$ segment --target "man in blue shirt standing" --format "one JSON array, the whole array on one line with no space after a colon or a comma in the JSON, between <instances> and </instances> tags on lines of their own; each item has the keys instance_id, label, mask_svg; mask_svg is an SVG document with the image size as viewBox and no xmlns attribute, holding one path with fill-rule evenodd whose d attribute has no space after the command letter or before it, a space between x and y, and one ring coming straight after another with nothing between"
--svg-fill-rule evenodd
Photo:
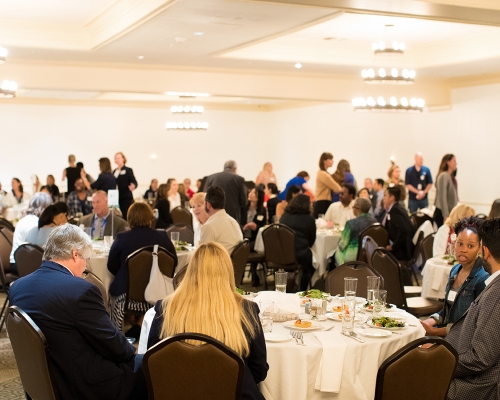
<instances>
[{"instance_id":1,"label":"man in blue shirt standing","mask_svg":"<svg viewBox=\"0 0 500 400\"><path fill-rule=\"evenodd\" d=\"M424 208L428 207L428 191L431 189L433 181L429 168L423 166L423 155L419 151L415 156L415 165L408 168L406 172L405 183L409 193L409 200L408 204L410 212L411 213Z\"/></svg>"}]
</instances>

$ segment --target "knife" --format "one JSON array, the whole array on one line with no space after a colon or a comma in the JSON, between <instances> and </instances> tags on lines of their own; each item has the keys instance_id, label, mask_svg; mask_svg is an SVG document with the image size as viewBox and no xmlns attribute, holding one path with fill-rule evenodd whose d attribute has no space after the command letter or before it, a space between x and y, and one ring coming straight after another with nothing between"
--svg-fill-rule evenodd
<instances>
[{"instance_id":1,"label":"knife","mask_svg":"<svg viewBox=\"0 0 500 400\"><path fill-rule=\"evenodd\" d=\"M343 335L350 338L355 340L361 343L365 343L365 341L357 337L352 336L349 334L342 332Z\"/></svg>"}]
</instances>

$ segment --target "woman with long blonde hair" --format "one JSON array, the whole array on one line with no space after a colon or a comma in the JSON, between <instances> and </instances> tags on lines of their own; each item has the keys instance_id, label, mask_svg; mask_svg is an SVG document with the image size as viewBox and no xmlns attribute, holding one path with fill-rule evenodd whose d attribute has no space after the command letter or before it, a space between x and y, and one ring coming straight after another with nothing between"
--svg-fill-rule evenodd
<instances>
[{"instance_id":1,"label":"woman with long blonde hair","mask_svg":"<svg viewBox=\"0 0 500 400\"><path fill-rule=\"evenodd\" d=\"M266 349L264 337L258 315L259 311L257 304L244 299L235 290L234 270L228 253L220 244L212 242L198 246L187 268L185 277L175 292L163 300L158 301L155 307L156 314L152 324L148 340L148 349L164 338L186 332L200 333L213 337L228 346L245 360L245 369L241 399L264 399L258 388L257 384L265 379L267 375Z\"/></svg>"}]
</instances>

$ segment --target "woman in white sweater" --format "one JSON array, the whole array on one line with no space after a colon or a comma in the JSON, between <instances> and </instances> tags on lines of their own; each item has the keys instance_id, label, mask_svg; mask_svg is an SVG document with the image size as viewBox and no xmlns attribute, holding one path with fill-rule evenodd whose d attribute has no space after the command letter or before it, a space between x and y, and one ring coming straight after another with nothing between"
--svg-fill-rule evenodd
<instances>
[{"instance_id":1,"label":"woman in white sweater","mask_svg":"<svg viewBox=\"0 0 500 400\"><path fill-rule=\"evenodd\" d=\"M453 245L456 239L454 228L455 226L461 219L470 217L475 215L475 210L472 208L464 204L459 204L452 209L449 216L444 223L438 230L434 239L433 246L433 257L444 256L447 252L449 244Z\"/></svg>"}]
</instances>

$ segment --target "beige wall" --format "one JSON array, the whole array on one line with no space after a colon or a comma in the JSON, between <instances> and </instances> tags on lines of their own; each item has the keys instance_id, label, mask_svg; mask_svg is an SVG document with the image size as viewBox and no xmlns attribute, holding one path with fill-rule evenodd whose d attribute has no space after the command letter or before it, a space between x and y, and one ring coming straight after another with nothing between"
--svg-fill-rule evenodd
<instances>
[{"instance_id":1,"label":"beige wall","mask_svg":"<svg viewBox=\"0 0 500 400\"><path fill-rule=\"evenodd\" d=\"M474 203L478 211L487 211L493 199L500 198L500 173L497 166L497 150L500 145L498 130L500 123L500 85L488 85L453 90L452 98L453 108L447 111L414 114L355 113L347 103L331 104L271 112L251 112L210 110L195 119L210 122L209 131L165 131L164 124L173 117L168 110L142 108L9 104L5 102L0 105L0 116L2 123L0 154L1 163L0 178L5 190L9 187L12 176L19 176L28 188L30 174L37 173L44 183L47 173L55 174L58 185L68 154L74 153L79 161L83 161L91 175L98 176L97 161L102 156L112 157L116 151L123 151L129 159L129 164L136 172L142 191L154 176L164 182L169 176L182 179L188 175L193 180L204 175L219 171L226 160L232 158L238 162L240 175L253 180L265 161L272 161L281 186L299 170L306 169L313 177L313 184L319 156L322 151L331 151L337 161L345 157L351 164L353 172L360 186L365 177L385 177L389 164L389 157L394 156L403 170L413 163L413 154L417 151L424 152L424 161L435 175L441 156L448 152L455 153L458 161L459 196L462 201ZM152 153L157 156L156 160L151 159Z\"/></svg>"}]
</instances>

